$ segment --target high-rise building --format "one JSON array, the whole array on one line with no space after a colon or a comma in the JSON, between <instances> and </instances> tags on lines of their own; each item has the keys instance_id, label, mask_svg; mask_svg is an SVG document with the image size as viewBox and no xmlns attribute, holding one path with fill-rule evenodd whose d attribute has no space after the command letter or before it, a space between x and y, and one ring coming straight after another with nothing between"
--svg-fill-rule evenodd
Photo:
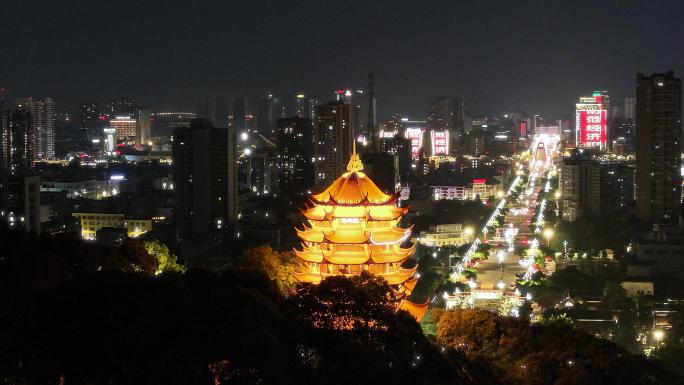
<instances>
[{"instance_id":1,"label":"high-rise building","mask_svg":"<svg viewBox=\"0 0 684 385\"><path fill-rule=\"evenodd\" d=\"M570 157L564 158L562 162L561 172L559 177L561 193L561 212L563 220L572 221L582 216L597 215L600 213L600 193L601 181L600 162L591 159L588 153L582 153L578 151Z\"/></svg>"},{"instance_id":2,"label":"high-rise building","mask_svg":"<svg viewBox=\"0 0 684 385\"><path fill-rule=\"evenodd\" d=\"M600 169L601 176L600 181L600 209L601 215L609 215L625 209L634 202L634 190L635 168L624 163L602 163Z\"/></svg>"},{"instance_id":3,"label":"high-rise building","mask_svg":"<svg viewBox=\"0 0 684 385\"><path fill-rule=\"evenodd\" d=\"M128 116L136 118L137 116L138 109L134 98L126 97L121 97L110 101L106 104L104 113L109 117L113 118L117 116Z\"/></svg>"},{"instance_id":4,"label":"high-rise building","mask_svg":"<svg viewBox=\"0 0 684 385\"><path fill-rule=\"evenodd\" d=\"M599 91L595 91L592 96L584 97L580 97L579 103L576 104L576 143L578 147L587 148L598 148L601 150L607 150L608 132L608 113L609 101L608 96Z\"/></svg>"},{"instance_id":5,"label":"high-rise building","mask_svg":"<svg viewBox=\"0 0 684 385\"><path fill-rule=\"evenodd\" d=\"M313 141L312 137L313 127L312 122L308 119L300 117L292 117L278 119L277 138L277 161L279 186L280 190L287 192L293 192L308 189L313 186L314 176L312 160L313 154Z\"/></svg>"},{"instance_id":6,"label":"high-rise building","mask_svg":"<svg viewBox=\"0 0 684 385\"><path fill-rule=\"evenodd\" d=\"M138 124L137 119L129 115L123 116L117 116L111 119L110 120L110 126L116 129L116 138L118 141L135 140L138 136Z\"/></svg>"},{"instance_id":7,"label":"high-rise building","mask_svg":"<svg viewBox=\"0 0 684 385\"><path fill-rule=\"evenodd\" d=\"M681 117L681 79L675 77L671 70L666 73L656 73L651 75L637 74L637 103L636 108L637 158L636 183L637 211L639 216L655 223L676 224L680 215L681 183L680 166L682 122Z\"/></svg>"},{"instance_id":8,"label":"high-rise building","mask_svg":"<svg viewBox=\"0 0 684 385\"><path fill-rule=\"evenodd\" d=\"M233 109L233 118L236 130L239 132L243 132L248 129L246 122L246 118L249 114L248 104L247 99L243 98L236 98L234 102Z\"/></svg>"},{"instance_id":9,"label":"high-rise building","mask_svg":"<svg viewBox=\"0 0 684 385\"><path fill-rule=\"evenodd\" d=\"M100 113L98 101L92 101L80 100L75 102L75 112L73 117L76 121L79 132L83 138L91 137L98 134L98 128L102 128L106 119L100 119Z\"/></svg>"},{"instance_id":10,"label":"high-rise building","mask_svg":"<svg viewBox=\"0 0 684 385\"><path fill-rule=\"evenodd\" d=\"M463 96L458 96L453 99L453 121L452 126L458 135L463 135L465 130L466 108Z\"/></svg>"},{"instance_id":11,"label":"high-rise building","mask_svg":"<svg viewBox=\"0 0 684 385\"><path fill-rule=\"evenodd\" d=\"M426 116L428 130L429 129L443 130L451 128L453 121L452 103L447 97L438 97L431 101L428 106Z\"/></svg>"},{"instance_id":12,"label":"high-rise building","mask_svg":"<svg viewBox=\"0 0 684 385\"><path fill-rule=\"evenodd\" d=\"M377 109L375 92L374 83L374 78L373 74L369 74L368 105L368 120L366 126L366 137L374 141L376 138L378 133L377 130Z\"/></svg>"},{"instance_id":13,"label":"high-rise building","mask_svg":"<svg viewBox=\"0 0 684 385\"><path fill-rule=\"evenodd\" d=\"M7 220L9 227L20 227L33 232L40 233L40 177L30 170L11 175L7 174L0 175L0 217Z\"/></svg>"},{"instance_id":14,"label":"high-rise building","mask_svg":"<svg viewBox=\"0 0 684 385\"><path fill-rule=\"evenodd\" d=\"M191 122L191 127L175 128L172 154L173 158L174 204L174 219L179 228L179 235L184 238L190 238L230 228L237 219L237 201L236 138L234 129L214 127L211 121L204 119L196 119Z\"/></svg>"},{"instance_id":15,"label":"high-rise building","mask_svg":"<svg viewBox=\"0 0 684 385\"><path fill-rule=\"evenodd\" d=\"M34 160L54 159L55 153L55 118L54 101L49 97L29 97L16 100L17 108L21 111L29 112L32 116L34 135Z\"/></svg>"},{"instance_id":16,"label":"high-rise building","mask_svg":"<svg viewBox=\"0 0 684 385\"><path fill-rule=\"evenodd\" d=\"M317 118L314 129L314 138L315 152L314 157L315 185L322 186L332 183L334 177L344 172L346 156L351 152L353 134L351 120L352 122L352 106L348 103L341 101L335 101L323 105L319 105L316 109Z\"/></svg>"},{"instance_id":17,"label":"high-rise building","mask_svg":"<svg viewBox=\"0 0 684 385\"><path fill-rule=\"evenodd\" d=\"M626 119L630 120L634 120L636 117L636 98L634 97L626 97L624 100L624 106L623 117Z\"/></svg>"},{"instance_id":18,"label":"high-rise building","mask_svg":"<svg viewBox=\"0 0 684 385\"><path fill-rule=\"evenodd\" d=\"M217 126L224 127L229 127L228 120L229 115L228 108L228 104L225 98L221 97L217 97L215 101L215 107L213 113L213 120Z\"/></svg>"},{"instance_id":19,"label":"high-rise building","mask_svg":"<svg viewBox=\"0 0 684 385\"><path fill-rule=\"evenodd\" d=\"M275 131L277 123L277 119L284 117L282 103L280 99L275 97L269 93L258 99L257 103L256 120L256 131L268 138L275 139Z\"/></svg>"},{"instance_id":20,"label":"high-rise building","mask_svg":"<svg viewBox=\"0 0 684 385\"><path fill-rule=\"evenodd\" d=\"M151 124L150 111L147 109L140 109L138 112L137 124L136 129L136 142L140 144L146 144L151 141Z\"/></svg>"},{"instance_id":21,"label":"high-rise building","mask_svg":"<svg viewBox=\"0 0 684 385\"><path fill-rule=\"evenodd\" d=\"M0 120L2 123L0 138L2 145L0 149L1 155L0 169L5 169L9 174L14 174L23 170L31 169L34 160L35 140L35 131L33 127L32 116L29 112L17 110L8 110L2 112L2 117Z\"/></svg>"}]
</instances>

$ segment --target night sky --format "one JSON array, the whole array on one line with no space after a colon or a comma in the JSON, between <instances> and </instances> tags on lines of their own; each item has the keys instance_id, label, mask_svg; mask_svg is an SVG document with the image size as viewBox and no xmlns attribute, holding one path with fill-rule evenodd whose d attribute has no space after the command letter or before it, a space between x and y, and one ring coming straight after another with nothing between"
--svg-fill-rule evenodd
<instances>
[{"instance_id":1,"label":"night sky","mask_svg":"<svg viewBox=\"0 0 684 385\"><path fill-rule=\"evenodd\" d=\"M0 24L0 83L6 86L12 97L46 95L56 98L58 110L67 111L74 98L95 98L103 101L116 96L132 96L156 110L193 110L199 97L254 95L270 90L278 96L303 91L326 100L334 88L365 86L368 72L376 75L379 114L383 118L394 112L422 117L429 97L464 95L474 113L501 113L518 109L546 114L550 117L570 116L575 98L596 88L607 89L620 105L623 97L634 94L635 72L658 72L673 68L678 76L684 76L684 0L628 1L624 0L568 1L442 1L202 1L107 1L3 0Z\"/></svg>"}]
</instances>

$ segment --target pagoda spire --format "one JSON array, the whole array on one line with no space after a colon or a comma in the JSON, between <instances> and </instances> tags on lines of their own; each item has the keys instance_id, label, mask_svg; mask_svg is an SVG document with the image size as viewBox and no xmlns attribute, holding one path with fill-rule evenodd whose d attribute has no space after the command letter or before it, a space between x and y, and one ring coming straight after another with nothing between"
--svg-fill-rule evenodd
<instances>
[{"instance_id":1,"label":"pagoda spire","mask_svg":"<svg viewBox=\"0 0 684 385\"><path fill-rule=\"evenodd\" d=\"M364 167L357 153L356 148L356 140L353 140L352 153L351 157L347 166L347 171L350 172L356 172L361 171L365 168Z\"/></svg>"}]
</instances>

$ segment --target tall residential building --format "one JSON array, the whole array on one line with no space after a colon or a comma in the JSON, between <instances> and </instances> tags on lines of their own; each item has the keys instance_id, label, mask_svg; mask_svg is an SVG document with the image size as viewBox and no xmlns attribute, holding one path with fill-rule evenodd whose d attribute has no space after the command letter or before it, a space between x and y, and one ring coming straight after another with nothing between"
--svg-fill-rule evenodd
<instances>
[{"instance_id":1,"label":"tall residential building","mask_svg":"<svg viewBox=\"0 0 684 385\"><path fill-rule=\"evenodd\" d=\"M277 122L277 119L284 117L282 103L280 99L275 97L269 93L258 99L256 105L257 105L256 116L256 132L270 139L275 139L275 134Z\"/></svg>"},{"instance_id":2,"label":"tall residential building","mask_svg":"<svg viewBox=\"0 0 684 385\"><path fill-rule=\"evenodd\" d=\"M40 233L40 177L30 170L11 175L9 174L0 175L0 216L7 220L9 227L21 227L29 231Z\"/></svg>"},{"instance_id":3,"label":"tall residential building","mask_svg":"<svg viewBox=\"0 0 684 385\"><path fill-rule=\"evenodd\" d=\"M677 224L680 213L681 177L680 173L681 135L682 126L681 115L681 79L675 77L671 70L666 73L658 73L647 76L641 73L637 74L637 103L636 107L637 161L636 182L637 212L640 217L656 223Z\"/></svg>"},{"instance_id":4,"label":"tall residential building","mask_svg":"<svg viewBox=\"0 0 684 385\"><path fill-rule=\"evenodd\" d=\"M636 117L636 98L634 97L626 97L624 100L624 106L623 117L626 119L630 120L634 120Z\"/></svg>"},{"instance_id":5,"label":"tall residential building","mask_svg":"<svg viewBox=\"0 0 684 385\"><path fill-rule=\"evenodd\" d=\"M100 119L100 114L99 105L97 101L80 100L75 102L75 109L73 118L75 119L79 132L84 139L98 134L98 128L103 128L106 118Z\"/></svg>"},{"instance_id":6,"label":"tall residential building","mask_svg":"<svg viewBox=\"0 0 684 385\"><path fill-rule=\"evenodd\" d=\"M20 111L29 112L33 120L34 141L35 145L33 155L35 160L54 159L55 153L55 118L54 101L49 97L28 97L16 100L17 107Z\"/></svg>"},{"instance_id":7,"label":"tall residential building","mask_svg":"<svg viewBox=\"0 0 684 385\"><path fill-rule=\"evenodd\" d=\"M236 98L234 102L233 109L233 116L235 127L238 132L244 132L247 128L246 117L250 114L248 103L246 98Z\"/></svg>"},{"instance_id":8,"label":"tall residential building","mask_svg":"<svg viewBox=\"0 0 684 385\"><path fill-rule=\"evenodd\" d=\"M455 133L461 135L465 133L466 108L463 96L458 96L453 99L453 121L452 126L455 131Z\"/></svg>"},{"instance_id":9,"label":"tall residential building","mask_svg":"<svg viewBox=\"0 0 684 385\"><path fill-rule=\"evenodd\" d=\"M635 168L625 163L602 163L600 170L601 177L600 194L600 209L601 215L608 215L623 210L629 206L634 202L634 186Z\"/></svg>"},{"instance_id":10,"label":"tall residential building","mask_svg":"<svg viewBox=\"0 0 684 385\"><path fill-rule=\"evenodd\" d=\"M137 138L138 132L138 123L135 117L128 115L118 116L110 119L110 126L116 130L116 140L119 141L133 140Z\"/></svg>"},{"instance_id":11,"label":"tall residential building","mask_svg":"<svg viewBox=\"0 0 684 385\"><path fill-rule=\"evenodd\" d=\"M600 205L601 171L600 163L592 159L586 154L576 152L573 156L564 158L562 162L561 172L559 177L561 192L561 207L562 219L566 221L573 221L580 217L590 215L598 215L600 212Z\"/></svg>"},{"instance_id":12,"label":"tall residential building","mask_svg":"<svg viewBox=\"0 0 684 385\"><path fill-rule=\"evenodd\" d=\"M5 169L8 173L14 174L22 170L31 169L34 158L35 142L35 131L33 127L32 116L29 112L17 110L2 111L2 117L0 120L2 123L0 138L1 145L0 152L1 157L0 162L0 169Z\"/></svg>"},{"instance_id":13,"label":"tall residential building","mask_svg":"<svg viewBox=\"0 0 684 385\"><path fill-rule=\"evenodd\" d=\"M377 128L377 109L375 92L374 85L374 78L373 74L369 74L368 103L368 120L366 126L367 133L365 137L370 138L374 141L378 135Z\"/></svg>"},{"instance_id":14,"label":"tall residential building","mask_svg":"<svg viewBox=\"0 0 684 385\"><path fill-rule=\"evenodd\" d=\"M196 119L191 122L191 126L174 129L173 153L174 211L174 219L179 227L179 237L190 238L230 228L237 219L237 197L236 138L234 129L214 127L211 121L204 119Z\"/></svg>"},{"instance_id":15,"label":"tall residential building","mask_svg":"<svg viewBox=\"0 0 684 385\"><path fill-rule=\"evenodd\" d=\"M277 161L279 186L280 190L287 192L295 192L313 187L314 177L312 160L313 154L313 142L312 135L313 127L312 122L308 119L297 117L283 118L278 120L277 137L276 143L277 147Z\"/></svg>"},{"instance_id":16,"label":"tall residential building","mask_svg":"<svg viewBox=\"0 0 684 385\"><path fill-rule=\"evenodd\" d=\"M314 156L315 186L322 186L330 184L336 176L345 171L347 154L351 153L352 143L354 139L352 123L352 105L343 101L336 101L317 106L316 111L317 118L314 129L314 138L315 152Z\"/></svg>"},{"instance_id":17,"label":"tall residential building","mask_svg":"<svg viewBox=\"0 0 684 385\"><path fill-rule=\"evenodd\" d=\"M427 125L428 129L434 129L441 130L450 129L452 125L453 116L452 103L447 97L438 97L431 101L428 106L426 114Z\"/></svg>"}]
</instances>

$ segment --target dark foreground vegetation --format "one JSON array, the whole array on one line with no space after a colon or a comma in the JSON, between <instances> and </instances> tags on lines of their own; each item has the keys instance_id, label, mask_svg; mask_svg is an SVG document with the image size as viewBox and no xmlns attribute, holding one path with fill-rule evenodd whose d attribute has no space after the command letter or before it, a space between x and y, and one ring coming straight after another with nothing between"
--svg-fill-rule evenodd
<instances>
[{"instance_id":1,"label":"dark foreground vegetation","mask_svg":"<svg viewBox=\"0 0 684 385\"><path fill-rule=\"evenodd\" d=\"M242 265L219 272L160 268L160 264L174 265L135 241L117 248L94 246L70 237L50 238L4 230L0 231L0 373L0 384L380 384L656 384L681 383L654 363L632 355L613 344L576 331L561 319L531 326L524 321L502 318L484 311L434 311L424 325L427 333L406 313L394 311L385 282L369 275L352 279L332 278L317 286L303 285L285 296L273 273L262 270L280 268L267 264L250 269Z\"/></svg>"}]
</instances>

